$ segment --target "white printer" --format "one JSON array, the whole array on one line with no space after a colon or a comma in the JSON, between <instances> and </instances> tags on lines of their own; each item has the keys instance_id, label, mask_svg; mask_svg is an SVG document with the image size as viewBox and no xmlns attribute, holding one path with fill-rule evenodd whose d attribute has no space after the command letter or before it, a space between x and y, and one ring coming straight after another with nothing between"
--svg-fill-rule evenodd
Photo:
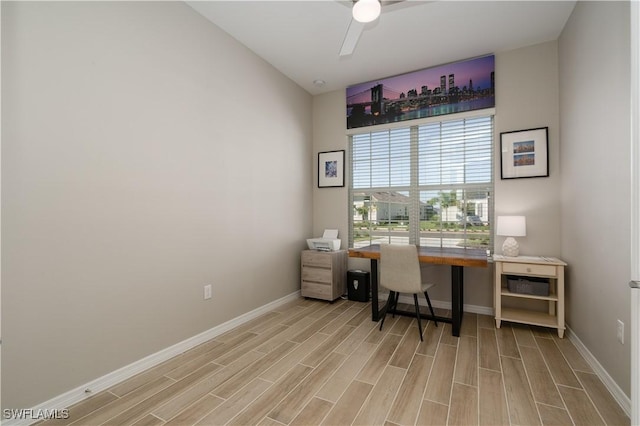
<instances>
[{"instance_id":1,"label":"white printer","mask_svg":"<svg viewBox=\"0 0 640 426\"><path fill-rule=\"evenodd\" d=\"M323 234L322 238L313 238L307 239L307 243L310 250L329 251L335 251L340 250L341 240L337 238L338 234L338 229L326 229Z\"/></svg>"}]
</instances>

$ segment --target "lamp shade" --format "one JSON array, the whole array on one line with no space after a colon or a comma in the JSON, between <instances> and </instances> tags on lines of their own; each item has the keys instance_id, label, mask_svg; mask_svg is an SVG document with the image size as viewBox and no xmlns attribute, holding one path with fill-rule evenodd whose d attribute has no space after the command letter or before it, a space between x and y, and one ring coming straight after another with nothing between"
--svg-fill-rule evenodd
<instances>
[{"instance_id":1,"label":"lamp shade","mask_svg":"<svg viewBox=\"0 0 640 426\"><path fill-rule=\"evenodd\" d=\"M381 10L381 5L379 0L358 0L354 5L352 11L353 18L357 21L363 23L371 22L378 18L380 14Z\"/></svg>"},{"instance_id":2,"label":"lamp shade","mask_svg":"<svg viewBox=\"0 0 640 426\"><path fill-rule=\"evenodd\" d=\"M526 220L525 216L498 216L497 219L496 235L503 236L515 237L519 237L526 236Z\"/></svg>"}]
</instances>

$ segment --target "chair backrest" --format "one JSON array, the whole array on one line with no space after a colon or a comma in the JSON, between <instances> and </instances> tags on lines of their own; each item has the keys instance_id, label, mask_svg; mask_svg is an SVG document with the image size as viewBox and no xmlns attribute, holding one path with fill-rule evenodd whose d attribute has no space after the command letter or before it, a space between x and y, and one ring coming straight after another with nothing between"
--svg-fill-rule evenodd
<instances>
[{"instance_id":1,"label":"chair backrest","mask_svg":"<svg viewBox=\"0 0 640 426\"><path fill-rule=\"evenodd\" d=\"M416 245L403 245L383 244L380 248L380 284L390 290L405 293L421 293L421 274Z\"/></svg>"}]
</instances>

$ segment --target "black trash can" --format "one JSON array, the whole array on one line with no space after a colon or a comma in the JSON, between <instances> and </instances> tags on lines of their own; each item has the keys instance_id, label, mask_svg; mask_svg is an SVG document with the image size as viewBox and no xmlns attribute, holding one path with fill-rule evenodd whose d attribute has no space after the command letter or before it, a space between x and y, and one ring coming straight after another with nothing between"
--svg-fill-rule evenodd
<instances>
[{"instance_id":1,"label":"black trash can","mask_svg":"<svg viewBox=\"0 0 640 426\"><path fill-rule=\"evenodd\" d=\"M348 270L347 275L348 299L354 301L365 302L369 302L370 273L362 270Z\"/></svg>"}]
</instances>

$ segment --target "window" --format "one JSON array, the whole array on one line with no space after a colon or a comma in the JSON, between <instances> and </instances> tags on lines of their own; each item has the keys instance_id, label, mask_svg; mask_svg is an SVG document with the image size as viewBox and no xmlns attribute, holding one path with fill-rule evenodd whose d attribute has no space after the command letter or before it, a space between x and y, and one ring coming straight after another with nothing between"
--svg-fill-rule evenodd
<instances>
[{"instance_id":1,"label":"window","mask_svg":"<svg viewBox=\"0 0 640 426\"><path fill-rule=\"evenodd\" d=\"M356 133L350 136L350 153L351 179L349 195L351 205L349 247L361 247L375 243L407 243L438 247L491 248L491 227L493 184L493 116L482 116L429 123L364 133Z\"/></svg>"}]
</instances>

